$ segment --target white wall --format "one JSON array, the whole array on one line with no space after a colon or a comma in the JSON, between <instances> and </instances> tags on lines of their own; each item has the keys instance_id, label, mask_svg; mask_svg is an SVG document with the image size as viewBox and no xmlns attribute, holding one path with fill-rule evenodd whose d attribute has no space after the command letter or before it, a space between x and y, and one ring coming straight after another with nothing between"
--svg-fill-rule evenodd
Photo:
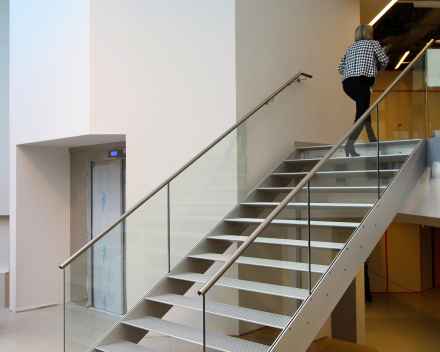
<instances>
[{"instance_id":1,"label":"white wall","mask_svg":"<svg viewBox=\"0 0 440 352\"><path fill-rule=\"evenodd\" d=\"M142 1L97 1L91 1L90 12L90 96L91 112L90 119L91 133L126 133L127 169L127 210L236 122L235 65L235 9L233 0L217 0L208 2L201 0L159 2L154 0ZM232 138L219 146L171 185L171 210L173 217L171 224L171 267L178 263L237 202L237 155L233 151L238 149ZM127 276L128 308L138 301L167 271L167 251L166 192L162 192L132 215L127 227ZM233 167L219 175L217 167L226 163ZM188 221L188 215L196 218L196 208L204 210L195 220ZM207 192L224 187L226 192ZM216 208L211 213L209 206Z\"/></svg>"},{"instance_id":2,"label":"white wall","mask_svg":"<svg viewBox=\"0 0 440 352\"><path fill-rule=\"evenodd\" d=\"M67 148L63 150L51 149L44 150L18 149L19 144L74 136L89 133L89 73L88 69L89 51L89 13L87 0L72 0L59 2L54 0L32 1L13 1L10 5L10 212L11 275L10 296L12 311L61 302L62 298L62 271L57 267L69 254L69 222L68 209L64 207L66 199L68 203L69 188L63 189L69 181Z\"/></svg>"},{"instance_id":3,"label":"white wall","mask_svg":"<svg viewBox=\"0 0 440 352\"><path fill-rule=\"evenodd\" d=\"M220 0L210 1L198 0L158 2L154 0L138 1L133 0L113 1L94 0L90 2L90 56L91 114L90 119L91 133L127 133L127 206L131 206L205 147L235 122L235 45L234 0Z\"/></svg>"},{"instance_id":4,"label":"white wall","mask_svg":"<svg viewBox=\"0 0 440 352\"><path fill-rule=\"evenodd\" d=\"M64 199L64 190L52 189L52 196L43 196L39 182L44 182L44 177L38 178L22 187L20 182L27 177L28 169L41 170L50 160L42 154L31 152L35 147L28 144L90 134L125 134L127 142L127 199L129 207L171 174L235 122L235 58L234 1L210 1L194 0L185 2L73 0L60 2L54 0L36 1L15 1L11 5L11 83L10 87L11 145L10 175L11 181L11 308L16 310L60 301L61 291L52 289L54 283L61 289L59 264L67 258L68 243L63 236L70 236L63 229L67 225L63 206L54 201ZM41 238L41 244L63 241L58 251L49 255L45 246L35 246L33 238ZM25 274L24 270L30 258L41 260L43 268L39 266ZM64 156L58 148L47 148L48 153L61 153L51 160L54 166L57 162L64 163ZM66 171L62 166L47 175L48 179L61 177ZM41 278L38 295L29 294ZM39 220L30 228L28 219ZM48 219L49 212L62 215ZM26 162L28 150L33 156ZM16 145L29 145L19 150ZM56 271L48 275L49 267ZM89 144L100 143L91 139Z\"/></svg>"},{"instance_id":5,"label":"white wall","mask_svg":"<svg viewBox=\"0 0 440 352\"><path fill-rule=\"evenodd\" d=\"M89 21L88 0L73 0L61 1L49 0L35 1L12 1L10 8L10 88L11 144L27 143L85 134L89 132Z\"/></svg>"},{"instance_id":6,"label":"white wall","mask_svg":"<svg viewBox=\"0 0 440 352\"><path fill-rule=\"evenodd\" d=\"M355 113L355 104L343 93L341 81L342 77L337 71L340 60L347 47L352 44L355 30L359 23L359 0L335 0L331 1L313 0L276 0L272 1L256 0L236 0L237 118L241 118L253 108L300 71L312 74L313 78L288 88L274 101L251 118L247 124L248 132L248 187L253 187L268 171L268 165L275 166L292 151L294 141L325 143L334 143L346 132L353 122Z\"/></svg>"},{"instance_id":7,"label":"white wall","mask_svg":"<svg viewBox=\"0 0 440 352\"><path fill-rule=\"evenodd\" d=\"M3 273L9 271L9 217L7 216L0 216L0 273Z\"/></svg>"},{"instance_id":8,"label":"white wall","mask_svg":"<svg viewBox=\"0 0 440 352\"><path fill-rule=\"evenodd\" d=\"M16 180L17 194L16 201L17 217L14 234L11 238L11 310L18 311L53 304L62 304L63 280L62 270L57 267L69 256L70 237L70 165L68 149L64 148L32 147L17 147L17 176Z\"/></svg>"},{"instance_id":9,"label":"white wall","mask_svg":"<svg viewBox=\"0 0 440 352\"><path fill-rule=\"evenodd\" d=\"M9 0L0 0L0 215L9 215Z\"/></svg>"}]
</instances>

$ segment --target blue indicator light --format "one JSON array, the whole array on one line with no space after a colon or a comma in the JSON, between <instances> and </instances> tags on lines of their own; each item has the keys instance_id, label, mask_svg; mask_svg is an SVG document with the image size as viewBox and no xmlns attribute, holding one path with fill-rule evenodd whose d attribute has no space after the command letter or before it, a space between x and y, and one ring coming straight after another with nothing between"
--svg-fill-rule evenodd
<instances>
[{"instance_id":1,"label":"blue indicator light","mask_svg":"<svg viewBox=\"0 0 440 352\"><path fill-rule=\"evenodd\" d=\"M110 153L110 157L111 155L112 157L117 156L118 152L116 151L111 151Z\"/></svg>"}]
</instances>

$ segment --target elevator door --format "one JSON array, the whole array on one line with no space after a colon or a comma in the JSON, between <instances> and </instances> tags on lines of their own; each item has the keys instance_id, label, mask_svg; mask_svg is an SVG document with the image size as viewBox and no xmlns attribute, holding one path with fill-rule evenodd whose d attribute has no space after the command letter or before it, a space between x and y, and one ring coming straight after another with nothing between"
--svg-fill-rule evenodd
<instances>
[{"instance_id":1,"label":"elevator door","mask_svg":"<svg viewBox=\"0 0 440 352\"><path fill-rule=\"evenodd\" d=\"M92 259L92 304L95 308L118 314L125 314L124 304L125 300L124 295L125 288L124 281L124 229L122 225L118 225L103 238L93 246ZM114 159L116 160L92 162L91 167L92 171L91 178L92 182L91 199L92 206L91 219L92 238L98 235L122 215L124 204L124 176L123 159Z\"/></svg>"}]
</instances>

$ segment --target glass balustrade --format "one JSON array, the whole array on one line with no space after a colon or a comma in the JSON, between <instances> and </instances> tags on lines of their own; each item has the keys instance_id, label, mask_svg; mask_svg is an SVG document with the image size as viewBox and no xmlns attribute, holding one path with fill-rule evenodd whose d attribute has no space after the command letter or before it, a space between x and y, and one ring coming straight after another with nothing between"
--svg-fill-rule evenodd
<instances>
[{"instance_id":1,"label":"glass balustrade","mask_svg":"<svg viewBox=\"0 0 440 352\"><path fill-rule=\"evenodd\" d=\"M265 186L278 187L279 192L273 195L271 199L254 197L254 208L241 211L241 215L249 219L232 219L242 227L228 228L226 233L244 237L239 246L268 218L272 219L253 241L204 295L204 346L206 351L219 346L219 334L224 335L224 343L231 337L237 337L241 341L229 341L237 346L245 341L255 344L247 346L252 350L267 351L314 291L383 193L422 139L430 137L434 124L430 98L435 92L435 87L427 87L426 57L424 53L371 113L371 117L360 125L359 129L347 137L311 178L289 198L289 192L296 189L301 181L332 147L302 149L302 155L296 154L297 161L288 159L263 182ZM375 89L372 102L378 97L401 72L384 73L390 79L386 86ZM216 255L217 262L225 262L234 251L231 246L226 253ZM271 212L280 205L276 216L270 216ZM224 307L217 311L213 307ZM234 212L230 217L236 217Z\"/></svg>"},{"instance_id":2,"label":"glass balustrade","mask_svg":"<svg viewBox=\"0 0 440 352\"><path fill-rule=\"evenodd\" d=\"M268 150L273 142L264 139L267 124L277 120L276 111L263 108L228 133L189 166L173 178L122 221L64 268L65 306L64 322L65 326L65 351L87 351L141 301L144 296L168 273L187 256L190 251L229 213L234 209L246 195L254 180L248 180L247 173L250 168L254 174L262 169L259 160L255 154L255 146ZM292 121L288 120L277 126L286 133L292 126ZM285 100L292 92L292 86L279 93ZM203 314L200 308L200 317L194 318L200 328ZM147 339L152 349L158 340ZM179 316L174 310L167 315L172 317ZM248 145L253 146L254 153L249 154ZM298 77L289 84L298 81ZM275 158L274 163L281 161ZM269 153L266 157L274 157Z\"/></svg>"},{"instance_id":3,"label":"glass balustrade","mask_svg":"<svg viewBox=\"0 0 440 352\"><path fill-rule=\"evenodd\" d=\"M267 136L274 132L287 133L294 127L293 120L278 117L274 109L262 110L232 130L197 160L166 184L121 222L65 267L65 351L87 351L98 342L105 345L116 338L106 336L112 329L123 340L130 330L131 342L156 350L214 351L236 346L240 350L267 351L306 301L370 211L422 138L428 138L435 125L431 97L436 87L428 87L426 56L422 55L417 62L391 90L372 112L370 137L362 124L358 133L348 136L311 177L307 175L330 150L332 146L296 150L283 162L284 156L273 156L270 151L294 150L294 145L287 145ZM196 294L241 247L240 254L222 274L218 281L200 297ZM259 181L266 176L268 162L276 169L258 186ZM377 87L376 95L388 89ZM280 93L286 98L291 92L285 90ZM137 320L142 314L146 316L144 321Z\"/></svg>"}]
</instances>

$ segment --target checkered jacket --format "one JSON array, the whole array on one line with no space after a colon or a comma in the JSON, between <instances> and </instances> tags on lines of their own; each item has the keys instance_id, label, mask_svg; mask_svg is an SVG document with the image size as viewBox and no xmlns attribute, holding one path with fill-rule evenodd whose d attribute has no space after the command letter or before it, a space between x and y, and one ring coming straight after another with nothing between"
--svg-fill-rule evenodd
<instances>
[{"instance_id":1,"label":"checkered jacket","mask_svg":"<svg viewBox=\"0 0 440 352\"><path fill-rule=\"evenodd\" d=\"M351 45L346 51L340 62L338 70L343 76L342 81L350 77L364 76L371 77L376 77L378 67L377 62L380 64L379 68L384 71L390 59L384 53L378 41L370 40L360 40Z\"/></svg>"}]
</instances>

